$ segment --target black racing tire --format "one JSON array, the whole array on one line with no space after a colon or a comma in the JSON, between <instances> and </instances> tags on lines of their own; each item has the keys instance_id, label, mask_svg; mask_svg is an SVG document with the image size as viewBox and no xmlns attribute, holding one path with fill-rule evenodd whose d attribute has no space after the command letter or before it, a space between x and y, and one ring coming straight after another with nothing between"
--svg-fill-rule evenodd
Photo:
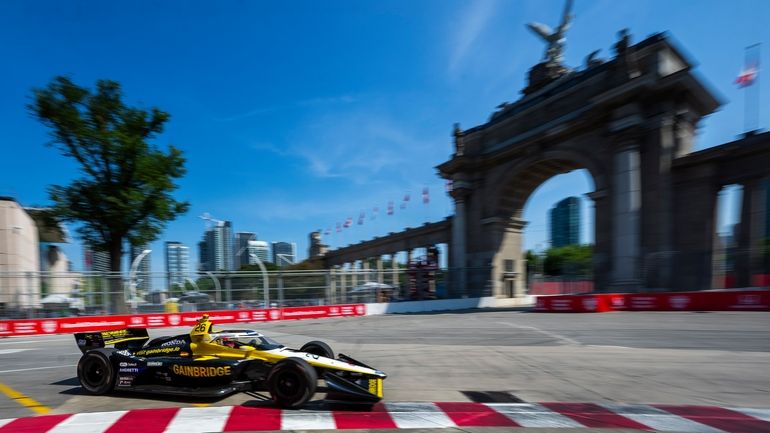
<instances>
[{"instance_id":1,"label":"black racing tire","mask_svg":"<svg viewBox=\"0 0 770 433\"><path fill-rule=\"evenodd\" d=\"M90 394L97 395L103 395L108 393L113 390L115 384L116 374L115 370L110 360L112 350L106 349L96 349L87 352L80 358L77 368L77 375L80 383L83 389Z\"/></svg>"},{"instance_id":2,"label":"black racing tire","mask_svg":"<svg viewBox=\"0 0 770 433\"><path fill-rule=\"evenodd\" d=\"M271 368L267 378L267 386L273 400L278 406L285 408L296 408L300 407L309 401L316 392L318 377L314 368L308 363L302 359L298 358L286 358Z\"/></svg>"},{"instance_id":3,"label":"black racing tire","mask_svg":"<svg viewBox=\"0 0 770 433\"><path fill-rule=\"evenodd\" d=\"M300 350L301 352L305 352L316 355L322 356L327 358L334 359L334 353L329 345L321 341L310 341L301 347Z\"/></svg>"}]
</instances>

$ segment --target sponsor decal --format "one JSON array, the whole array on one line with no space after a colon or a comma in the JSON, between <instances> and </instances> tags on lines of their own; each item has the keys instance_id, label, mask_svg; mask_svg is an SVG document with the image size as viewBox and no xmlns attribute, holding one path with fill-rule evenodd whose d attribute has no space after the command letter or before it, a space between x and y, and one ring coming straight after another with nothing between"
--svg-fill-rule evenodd
<instances>
[{"instance_id":1,"label":"sponsor decal","mask_svg":"<svg viewBox=\"0 0 770 433\"><path fill-rule=\"evenodd\" d=\"M86 344L86 340L84 339L78 339L77 341L77 345L80 346L85 346Z\"/></svg>"},{"instance_id":2,"label":"sponsor decal","mask_svg":"<svg viewBox=\"0 0 770 433\"><path fill-rule=\"evenodd\" d=\"M188 377L200 378L204 378L228 376L231 374L231 367L229 366L212 367L181 365L176 364L172 366L172 370L175 374Z\"/></svg>"},{"instance_id":3,"label":"sponsor decal","mask_svg":"<svg viewBox=\"0 0 770 433\"><path fill-rule=\"evenodd\" d=\"M114 353L125 356L129 356L132 354L127 350L121 350Z\"/></svg>"},{"instance_id":4,"label":"sponsor decal","mask_svg":"<svg viewBox=\"0 0 770 433\"><path fill-rule=\"evenodd\" d=\"M145 364L149 367L159 367L163 365L163 363L158 361L149 361Z\"/></svg>"},{"instance_id":5,"label":"sponsor decal","mask_svg":"<svg viewBox=\"0 0 770 433\"><path fill-rule=\"evenodd\" d=\"M183 346L187 343L183 340L179 339L174 339L161 344L161 347L178 346Z\"/></svg>"},{"instance_id":6,"label":"sponsor decal","mask_svg":"<svg viewBox=\"0 0 770 433\"><path fill-rule=\"evenodd\" d=\"M126 329L120 329L122 330L106 331L101 332L102 337L106 339L118 338L125 337L129 335L129 331Z\"/></svg>"},{"instance_id":7,"label":"sponsor decal","mask_svg":"<svg viewBox=\"0 0 770 433\"><path fill-rule=\"evenodd\" d=\"M74 323L60 323L60 328L64 329L87 328L103 328L117 326L125 326L125 321L109 321L106 320L102 321L86 321Z\"/></svg>"},{"instance_id":8,"label":"sponsor decal","mask_svg":"<svg viewBox=\"0 0 770 433\"><path fill-rule=\"evenodd\" d=\"M6 323L0 323L0 332L8 332L9 328L9 325Z\"/></svg>"},{"instance_id":9,"label":"sponsor decal","mask_svg":"<svg viewBox=\"0 0 770 433\"><path fill-rule=\"evenodd\" d=\"M120 362L119 365L119 367L126 367L129 365L125 362Z\"/></svg>"},{"instance_id":10,"label":"sponsor decal","mask_svg":"<svg viewBox=\"0 0 770 433\"><path fill-rule=\"evenodd\" d=\"M748 294L738 296L738 305L750 306L757 305L761 303L761 297L758 295Z\"/></svg>"},{"instance_id":11,"label":"sponsor decal","mask_svg":"<svg viewBox=\"0 0 770 433\"><path fill-rule=\"evenodd\" d=\"M612 306L618 308L623 308L625 305L625 298L622 296L615 296L611 297Z\"/></svg>"},{"instance_id":12,"label":"sponsor decal","mask_svg":"<svg viewBox=\"0 0 770 433\"><path fill-rule=\"evenodd\" d=\"M190 355L190 353L185 351L181 351L183 352L180 352L179 356L184 357L186 357Z\"/></svg>"},{"instance_id":13,"label":"sponsor decal","mask_svg":"<svg viewBox=\"0 0 770 433\"><path fill-rule=\"evenodd\" d=\"M48 333L52 333L56 331L58 326L57 322L52 320L46 320L41 323L41 326L44 332Z\"/></svg>"},{"instance_id":14,"label":"sponsor decal","mask_svg":"<svg viewBox=\"0 0 770 433\"><path fill-rule=\"evenodd\" d=\"M240 320L248 320L249 316L248 312L246 311L242 311L238 313L239 319Z\"/></svg>"},{"instance_id":15,"label":"sponsor decal","mask_svg":"<svg viewBox=\"0 0 770 433\"><path fill-rule=\"evenodd\" d=\"M269 314L270 318L273 320L277 320L279 317L279 311L277 310L271 310Z\"/></svg>"},{"instance_id":16,"label":"sponsor decal","mask_svg":"<svg viewBox=\"0 0 770 433\"><path fill-rule=\"evenodd\" d=\"M572 311L572 299L555 299L551 301L551 309L557 311Z\"/></svg>"},{"instance_id":17,"label":"sponsor decal","mask_svg":"<svg viewBox=\"0 0 770 433\"><path fill-rule=\"evenodd\" d=\"M329 315L338 315L340 314L339 309L338 307L330 307L329 313L331 314Z\"/></svg>"},{"instance_id":18,"label":"sponsor decal","mask_svg":"<svg viewBox=\"0 0 770 433\"><path fill-rule=\"evenodd\" d=\"M139 373L140 371L140 369L136 367L133 367L129 368L121 368L119 369L119 373Z\"/></svg>"},{"instance_id":19,"label":"sponsor decal","mask_svg":"<svg viewBox=\"0 0 770 433\"><path fill-rule=\"evenodd\" d=\"M588 311L594 311L596 310L598 305L598 301L596 298L590 297L588 298L584 298L582 301L583 307Z\"/></svg>"},{"instance_id":20,"label":"sponsor decal","mask_svg":"<svg viewBox=\"0 0 770 433\"><path fill-rule=\"evenodd\" d=\"M119 376L118 379L118 386L131 386L133 380L133 376Z\"/></svg>"},{"instance_id":21,"label":"sponsor decal","mask_svg":"<svg viewBox=\"0 0 770 433\"><path fill-rule=\"evenodd\" d=\"M175 352L179 352L182 348L177 346L178 347L163 347L150 349L146 349L140 350L134 353L137 356L147 356L172 353Z\"/></svg>"},{"instance_id":22,"label":"sponsor decal","mask_svg":"<svg viewBox=\"0 0 770 433\"><path fill-rule=\"evenodd\" d=\"M683 295L678 295L669 297L669 303L672 308L677 309L685 309L690 303L690 297Z\"/></svg>"},{"instance_id":23,"label":"sponsor decal","mask_svg":"<svg viewBox=\"0 0 770 433\"><path fill-rule=\"evenodd\" d=\"M359 306L356 307L357 314L360 315L364 315L365 313L365 311L364 306L359 305Z\"/></svg>"},{"instance_id":24,"label":"sponsor decal","mask_svg":"<svg viewBox=\"0 0 770 433\"><path fill-rule=\"evenodd\" d=\"M132 325L141 325L145 322L144 321L142 317L133 316L135 317L131 317L130 321Z\"/></svg>"},{"instance_id":25,"label":"sponsor decal","mask_svg":"<svg viewBox=\"0 0 770 433\"><path fill-rule=\"evenodd\" d=\"M174 326L179 325L180 321L181 323L181 318L180 316L176 314L173 314L168 316L168 321L170 325Z\"/></svg>"}]
</instances>

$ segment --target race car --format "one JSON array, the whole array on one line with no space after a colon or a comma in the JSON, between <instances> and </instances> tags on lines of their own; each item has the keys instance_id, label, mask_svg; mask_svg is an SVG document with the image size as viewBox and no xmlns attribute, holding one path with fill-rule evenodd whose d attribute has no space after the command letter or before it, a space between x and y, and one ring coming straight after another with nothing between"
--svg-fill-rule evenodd
<instances>
[{"instance_id":1,"label":"race car","mask_svg":"<svg viewBox=\"0 0 770 433\"><path fill-rule=\"evenodd\" d=\"M135 328L74 334L77 344L83 354L77 365L77 375L83 389L90 394L103 395L114 390L169 394L198 397L221 397L237 392L267 389L276 405L286 408L297 408L308 402L316 392L319 378L326 382L327 400L373 404L382 399L385 374L341 353L335 358L333 351L325 342L310 341L297 350L289 348L256 331L248 330L232 330L214 331L208 315L203 315L189 334L155 338L150 342L146 328Z\"/></svg>"}]
</instances>

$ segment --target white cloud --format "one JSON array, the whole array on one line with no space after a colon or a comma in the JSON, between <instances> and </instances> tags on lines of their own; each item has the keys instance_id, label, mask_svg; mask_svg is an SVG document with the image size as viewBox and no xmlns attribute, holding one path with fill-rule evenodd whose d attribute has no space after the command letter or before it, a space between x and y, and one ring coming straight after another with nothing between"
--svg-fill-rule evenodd
<instances>
[{"instance_id":1,"label":"white cloud","mask_svg":"<svg viewBox=\"0 0 770 433\"><path fill-rule=\"evenodd\" d=\"M459 28L452 31L456 33L456 38L453 42L453 48L448 67L450 77L455 77L462 68L464 61L472 47L486 27L488 22L495 12L497 7L497 0L479 0L470 3L470 6L460 14Z\"/></svg>"}]
</instances>

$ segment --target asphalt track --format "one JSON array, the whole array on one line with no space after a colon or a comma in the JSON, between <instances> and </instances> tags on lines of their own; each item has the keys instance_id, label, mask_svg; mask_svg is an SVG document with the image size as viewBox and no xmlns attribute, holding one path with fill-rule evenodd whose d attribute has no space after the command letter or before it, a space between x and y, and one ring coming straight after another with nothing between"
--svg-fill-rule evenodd
<instances>
[{"instance_id":1,"label":"asphalt track","mask_svg":"<svg viewBox=\"0 0 770 433\"><path fill-rule=\"evenodd\" d=\"M536 402L577 402L715 406L757 408L770 408L770 313L751 312L729 313L676 313L546 314L498 310L476 310L467 312L397 315L265 323L253 326L289 346L300 346L307 341L319 339L328 342L336 351L345 353L390 374L385 383L385 402L468 402L499 403ZM127 394L98 397L82 394L74 373L80 354L71 335L0 339L0 419L23 417L44 413L81 413L149 408L229 406L263 404L268 395L259 393L242 393L219 400L197 400ZM150 329L151 336L183 333L188 329Z\"/></svg>"}]
</instances>

